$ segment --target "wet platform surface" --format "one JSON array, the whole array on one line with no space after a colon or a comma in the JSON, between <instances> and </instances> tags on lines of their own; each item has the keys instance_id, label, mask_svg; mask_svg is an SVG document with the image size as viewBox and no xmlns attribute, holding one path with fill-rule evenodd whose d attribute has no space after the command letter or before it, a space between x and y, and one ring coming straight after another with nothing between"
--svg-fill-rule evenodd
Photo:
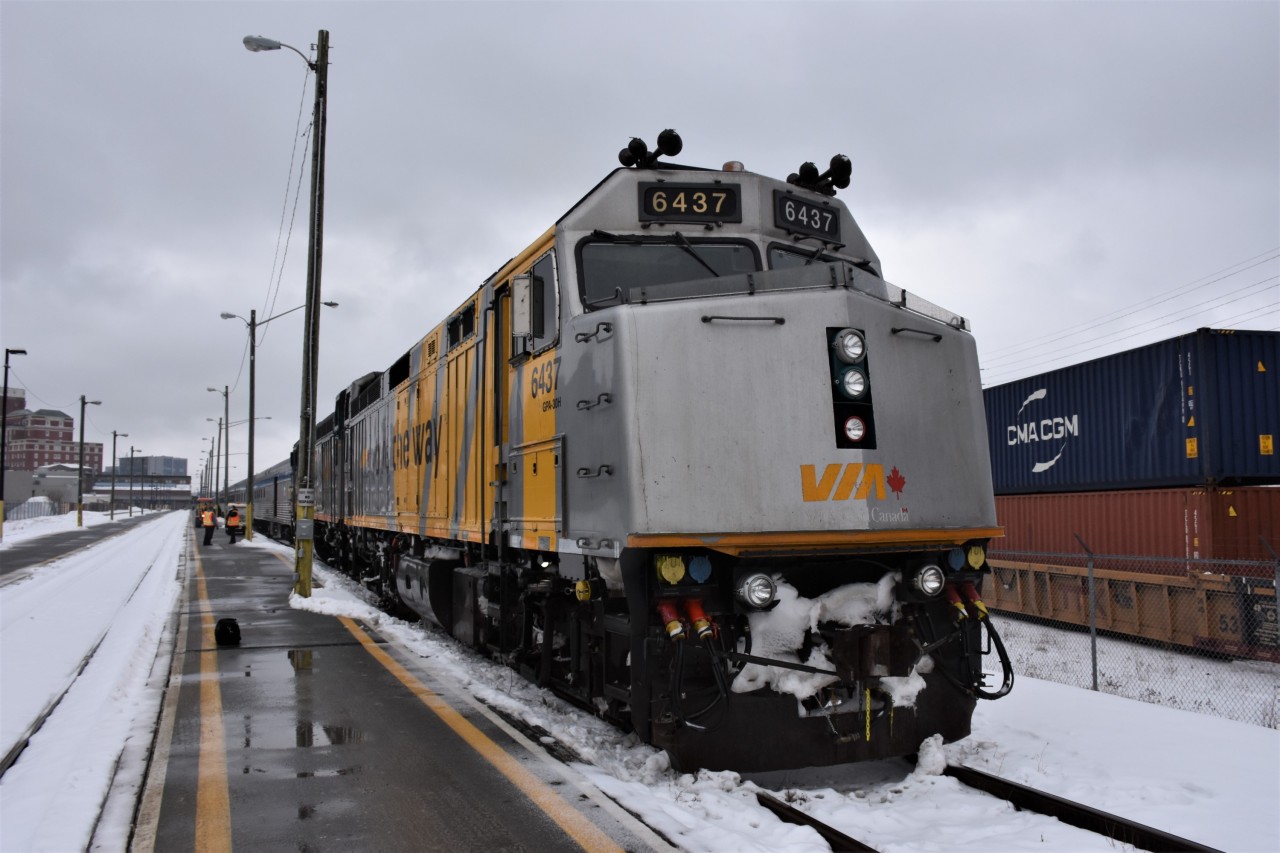
<instances>
[{"instance_id":1,"label":"wet platform surface","mask_svg":"<svg viewBox=\"0 0 1280 853\"><path fill-rule=\"evenodd\" d=\"M293 571L274 551L228 544L220 531L213 545L202 547L194 536L169 689L133 840L134 849L389 850L644 850L657 840L594 792L590 798L574 772L526 749L473 704L457 700L453 686L431 676L420 663L357 622L289 608ZM213 638L213 622L222 617L236 618L241 630L240 646L217 648Z\"/></svg>"}]
</instances>

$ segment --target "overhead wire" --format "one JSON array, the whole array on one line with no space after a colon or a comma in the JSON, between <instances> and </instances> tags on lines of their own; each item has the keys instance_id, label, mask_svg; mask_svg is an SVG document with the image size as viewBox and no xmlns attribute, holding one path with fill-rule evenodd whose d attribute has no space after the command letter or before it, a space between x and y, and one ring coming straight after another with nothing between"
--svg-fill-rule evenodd
<instances>
[{"instance_id":1,"label":"overhead wire","mask_svg":"<svg viewBox=\"0 0 1280 853\"><path fill-rule=\"evenodd\" d=\"M1052 337L1000 347L982 356L983 386L999 384L1030 372L1032 368L1056 362L1061 363L1142 333L1177 324L1206 311L1219 309L1230 304L1255 297L1272 287L1280 276L1272 275L1234 289L1176 309L1161 315L1081 340L1082 334L1134 316L1134 314L1180 298L1280 258L1280 246L1268 250L1160 294L1067 328ZM1263 316L1278 309L1280 301L1269 305L1264 305L1216 322L1219 326ZM1035 361L1016 360L1027 353L1034 353ZM1068 341L1060 346L1045 348L1056 341Z\"/></svg>"},{"instance_id":2,"label":"overhead wire","mask_svg":"<svg viewBox=\"0 0 1280 853\"><path fill-rule=\"evenodd\" d=\"M1006 357L997 355L1008 350L1020 350L1032 347L1040 350L1045 344L1071 337L1075 333L1104 325L1112 319L1130 315L1135 312L1179 297L1185 291L1200 289L1224 280L1247 270L1280 258L1280 246L1277 246L1184 284L1164 293L1114 310L1102 315L1065 328L1058 335L1048 338L1037 338L990 349L984 361L999 360Z\"/></svg>"},{"instance_id":3,"label":"overhead wire","mask_svg":"<svg viewBox=\"0 0 1280 853\"><path fill-rule=\"evenodd\" d=\"M297 213L307 153L310 149L312 130L311 126L303 127L308 88L312 72L308 65L304 74L290 155L274 254L266 292L262 304L263 318L271 317L277 301ZM250 351L250 342L246 337L232 390L238 389ZM257 345L265 342L268 330L264 324L257 329L260 335ZM301 139L301 161L303 165L299 165L299 139ZM294 177L294 166L298 166L296 181ZM290 202L291 191L293 196L292 206ZM288 220L286 229L286 213Z\"/></svg>"},{"instance_id":4,"label":"overhead wire","mask_svg":"<svg viewBox=\"0 0 1280 853\"><path fill-rule=\"evenodd\" d=\"M1059 361L1097 350L1115 343L1119 339L1177 324L1206 310L1216 309L1255 296L1268 286L1273 286L1280 276L1270 276L1260 280L1204 301L1183 307L1169 313L1102 335L1078 340L1066 347L1046 353L1045 357L1030 361L1023 361L990 371L997 377L1023 372L1030 368ZM985 380L991 385L996 381L988 376ZM1272 310L1263 305L1262 311ZM1236 296L1231 299L1225 299L1229 296Z\"/></svg>"},{"instance_id":5,"label":"overhead wire","mask_svg":"<svg viewBox=\"0 0 1280 853\"><path fill-rule=\"evenodd\" d=\"M312 73L309 66L305 70L297 117L295 121L294 143L291 148L291 156L286 183L276 244L267 296L263 303L264 316L270 316L276 305L301 194L301 187L304 170L302 166L298 166L296 182L293 177L295 166L298 162L298 140L302 138L302 162L304 163L311 144L312 130L309 124L304 130L303 122L308 84ZM285 228L285 215L287 209L290 213L287 232ZM293 191L293 205L289 206L290 184ZM265 341L265 329L262 337Z\"/></svg>"}]
</instances>

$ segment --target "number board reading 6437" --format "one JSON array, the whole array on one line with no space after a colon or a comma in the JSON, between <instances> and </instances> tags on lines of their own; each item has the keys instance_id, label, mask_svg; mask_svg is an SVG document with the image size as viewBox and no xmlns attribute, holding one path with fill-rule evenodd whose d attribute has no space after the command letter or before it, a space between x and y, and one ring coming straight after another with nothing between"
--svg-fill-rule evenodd
<instances>
[{"instance_id":1,"label":"number board reading 6437","mask_svg":"<svg viewBox=\"0 0 1280 853\"><path fill-rule=\"evenodd\" d=\"M774 203L775 225L793 233L800 233L818 237L834 242L840 242L840 213L836 207L803 199L790 193L774 190Z\"/></svg>"},{"instance_id":2,"label":"number board reading 6437","mask_svg":"<svg viewBox=\"0 0 1280 853\"><path fill-rule=\"evenodd\" d=\"M739 184L713 183L698 184L662 182L639 183L640 204L639 219L644 221L705 222L742 222L742 216Z\"/></svg>"}]
</instances>

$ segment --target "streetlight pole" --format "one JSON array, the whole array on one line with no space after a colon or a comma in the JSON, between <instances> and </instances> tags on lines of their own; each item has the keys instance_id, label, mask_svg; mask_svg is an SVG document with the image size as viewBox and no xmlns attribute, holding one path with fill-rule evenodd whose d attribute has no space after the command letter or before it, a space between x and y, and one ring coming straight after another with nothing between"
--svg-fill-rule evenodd
<instances>
[{"instance_id":1,"label":"streetlight pole","mask_svg":"<svg viewBox=\"0 0 1280 853\"><path fill-rule=\"evenodd\" d=\"M314 456L318 353L323 231L324 175L327 116L327 74L329 43L329 31L320 30L317 37L315 62L309 61L297 48L259 36L246 36L243 41L246 49L255 52L287 47L300 55L315 74L315 97L313 117L312 179L303 360L303 379L300 412L300 433L296 479L295 547L296 591L301 597L310 597L314 548L314 525L315 501L312 468Z\"/></svg>"},{"instance_id":2,"label":"streetlight pole","mask_svg":"<svg viewBox=\"0 0 1280 853\"><path fill-rule=\"evenodd\" d=\"M208 391L222 394L224 398L224 418L222 423L226 425L226 437L223 454L226 460L226 464L223 469L223 485L222 496L229 499L229 472L230 442L229 395L229 386L225 386L221 391L213 387L207 387Z\"/></svg>"},{"instance_id":3,"label":"streetlight pole","mask_svg":"<svg viewBox=\"0 0 1280 853\"><path fill-rule=\"evenodd\" d=\"M249 330L250 336L249 412L248 431L248 446L246 502L245 539L251 542L253 538L254 463L255 409L256 385L256 309L250 312Z\"/></svg>"},{"instance_id":4,"label":"streetlight pole","mask_svg":"<svg viewBox=\"0 0 1280 853\"><path fill-rule=\"evenodd\" d=\"M229 312L222 312L219 316L223 319L241 319L248 326L250 341L250 348L248 443L248 463L245 532L245 539L252 542L253 524L254 461L256 379L256 328L286 315L302 309L304 305L282 312L259 322L256 318L256 310L251 310L249 320L245 321L242 316ZM321 304L327 307L337 307L338 303L334 301L326 301Z\"/></svg>"},{"instance_id":5,"label":"streetlight pole","mask_svg":"<svg viewBox=\"0 0 1280 853\"><path fill-rule=\"evenodd\" d=\"M118 460L116 454L116 444L118 436L128 437L128 433L120 433L113 429L112 460L111 494L110 501L110 519L114 521L115 488L116 476L118 465Z\"/></svg>"},{"instance_id":6,"label":"streetlight pole","mask_svg":"<svg viewBox=\"0 0 1280 853\"><path fill-rule=\"evenodd\" d=\"M221 506L222 502L222 494L218 485L219 476L223 459L222 444L223 420L219 417L216 421L218 425L218 430L216 440L215 465L212 491L214 492L215 506ZM214 422L214 418L206 418L207 421Z\"/></svg>"},{"instance_id":7,"label":"streetlight pole","mask_svg":"<svg viewBox=\"0 0 1280 853\"><path fill-rule=\"evenodd\" d=\"M130 479L129 492L130 498L129 517L132 517L134 504L135 500L134 495L134 480L135 470L134 455L137 448L130 446Z\"/></svg>"},{"instance_id":8,"label":"streetlight pole","mask_svg":"<svg viewBox=\"0 0 1280 853\"><path fill-rule=\"evenodd\" d=\"M5 348L4 363L3 394L3 416L3 420L0 426L0 541L3 541L4 501L4 483L6 467L5 460L7 445L8 395L9 355L27 355L27 350L18 348Z\"/></svg>"},{"instance_id":9,"label":"streetlight pole","mask_svg":"<svg viewBox=\"0 0 1280 853\"><path fill-rule=\"evenodd\" d=\"M101 401L87 401L85 395L81 395L80 400L79 460L78 470L77 507L77 528L83 527L83 492L84 470L84 451L85 411L87 405L101 405Z\"/></svg>"},{"instance_id":10,"label":"streetlight pole","mask_svg":"<svg viewBox=\"0 0 1280 853\"><path fill-rule=\"evenodd\" d=\"M217 493L216 486L218 470L218 458L216 449L218 439L216 435L210 439L209 462L206 468L206 493L213 496L216 505Z\"/></svg>"}]
</instances>

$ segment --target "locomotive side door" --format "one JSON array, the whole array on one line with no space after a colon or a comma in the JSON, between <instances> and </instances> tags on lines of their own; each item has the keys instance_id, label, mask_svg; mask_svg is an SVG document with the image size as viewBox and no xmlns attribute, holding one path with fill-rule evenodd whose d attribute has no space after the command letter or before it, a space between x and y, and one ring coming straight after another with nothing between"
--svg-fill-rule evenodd
<instances>
[{"instance_id":1,"label":"locomotive side door","mask_svg":"<svg viewBox=\"0 0 1280 853\"><path fill-rule=\"evenodd\" d=\"M554 247L549 240L545 250L532 256L533 264L518 270L511 282L511 340L509 407L508 503L513 535L524 549L554 551L565 527L564 438L558 429L559 387L559 299Z\"/></svg>"},{"instance_id":2,"label":"locomotive side door","mask_svg":"<svg viewBox=\"0 0 1280 853\"><path fill-rule=\"evenodd\" d=\"M486 359L489 367L486 378L485 398L491 408L484 428L487 438L484 442L486 460L483 468L487 475L485 495L489 509L488 537L491 543L496 544L506 535L507 511L507 465L509 461L509 442L506 413L512 379L511 348L511 294L509 282L505 282L494 289Z\"/></svg>"}]
</instances>

